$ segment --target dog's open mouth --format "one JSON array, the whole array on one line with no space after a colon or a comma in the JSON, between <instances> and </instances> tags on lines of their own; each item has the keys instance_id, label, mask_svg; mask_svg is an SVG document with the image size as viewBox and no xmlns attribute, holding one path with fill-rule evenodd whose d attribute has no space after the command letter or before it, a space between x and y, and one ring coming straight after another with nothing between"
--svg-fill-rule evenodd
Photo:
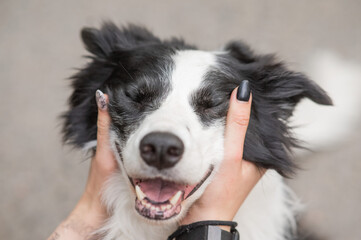
<instances>
[{"instance_id":1,"label":"dog's open mouth","mask_svg":"<svg viewBox=\"0 0 361 240\"><path fill-rule=\"evenodd\" d=\"M130 179L135 189L136 195L135 204L135 208L139 214L149 219L156 220L166 220L171 218L179 214L182 208L181 203L190 196L203 184L205 180L209 177L213 170L213 166L212 165L204 177L199 183L192 185L188 185L176 183L169 181L164 180L160 178L150 179Z\"/></svg>"}]
</instances>

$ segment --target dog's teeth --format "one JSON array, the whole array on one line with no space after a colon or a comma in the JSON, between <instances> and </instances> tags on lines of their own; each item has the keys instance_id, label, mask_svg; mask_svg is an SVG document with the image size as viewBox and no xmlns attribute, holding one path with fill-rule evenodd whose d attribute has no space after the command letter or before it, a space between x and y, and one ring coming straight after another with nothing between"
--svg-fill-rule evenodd
<instances>
[{"instance_id":1,"label":"dog's teeth","mask_svg":"<svg viewBox=\"0 0 361 240\"><path fill-rule=\"evenodd\" d=\"M172 208L172 205L171 204L167 204L166 207L167 211L168 210Z\"/></svg>"},{"instance_id":2,"label":"dog's teeth","mask_svg":"<svg viewBox=\"0 0 361 240\"><path fill-rule=\"evenodd\" d=\"M135 186L135 188L137 197L141 202L146 196L142 191L138 185Z\"/></svg>"},{"instance_id":3,"label":"dog's teeth","mask_svg":"<svg viewBox=\"0 0 361 240\"><path fill-rule=\"evenodd\" d=\"M154 210L155 212L156 208L155 206L151 206L150 208L153 212Z\"/></svg>"},{"instance_id":4,"label":"dog's teeth","mask_svg":"<svg viewBox=\"0 0 361 240\"><path fill-rule=\"evenodd\" d=\"M179 191L169 200L172 205L175 206L179 200L182 194L182 191Z\"/></svg>"},{"instance_id":5,"label":"dog's teeth","mask_svg":"<svg viewBox=\"0 0 361 240\"><path fill-rule=\"evenodd\" d=\"M162 211L165 211L167 209L166 205L162 205L161 208Z\"/></svg>"}]
</instances>

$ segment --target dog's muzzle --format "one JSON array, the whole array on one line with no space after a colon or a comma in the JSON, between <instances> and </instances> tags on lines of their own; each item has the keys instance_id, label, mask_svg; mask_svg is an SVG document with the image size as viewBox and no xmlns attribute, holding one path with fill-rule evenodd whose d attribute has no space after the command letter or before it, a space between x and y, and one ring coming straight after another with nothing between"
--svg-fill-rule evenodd
<instances>
[{"instance_id":1,"label":"dog's muzzle","mask_svg":"<svg viewBox=\"0 0 361 240\"><path fill-rule=\"evenodd\" d=\"M139 176L135 177L127 175L134 190L136 195L135 202L135 209L140 215L148 219L155 220L166 220L176 216L182 211L182 202L198 190L211 174L215 166L211 165L200 181L195 184L180 183L174 182L168 179L164 179L160 177L155 177L153 178L149 176L143 178ZM175 166L181 159L185 150L184 144L180 138L173 134L168 132L157 132L159 131L149 133L142 138L139 144L140 155L143 161L149 166L156 168L159 172L164 171ZM116 148L120 156L121 154L120 145L116 144Z\"/></svg>"}]
</instances>

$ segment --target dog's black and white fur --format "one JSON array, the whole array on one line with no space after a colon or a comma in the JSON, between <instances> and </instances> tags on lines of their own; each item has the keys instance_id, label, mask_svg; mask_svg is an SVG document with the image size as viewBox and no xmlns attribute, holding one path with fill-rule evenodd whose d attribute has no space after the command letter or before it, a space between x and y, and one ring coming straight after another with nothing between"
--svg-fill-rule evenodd
<instances>
[{"instance_id":1,"label":"dog's black and white fur","mask_svg":"<svg viewBox=\"0 0 361 240\"><path fill-rule=\"evenodd\" d=\"M97 107L94 96L98 88L109 96L109 112L112 120L111 129L111 143L119 165L120 170L111 177L104 191L104 201L111 216L102 229L98 231L106 240L115 239L142 239L153 240L166 239L177 227L177 223L185 214L194 201L198 199L215 174L222 160L223 152L224 128L230 94L244 79L249 80L253 96L252 111L244 148L244 158L270 170L265 174L241 207L234 220L239 224L240 239L259 240L293 239L295 231L295 212L292 195L283 181L283 176L289 177L297 167L290 157L290 149L299 145L291 134L288 122L296 104L303 98L308 98L319 104L330 105L332 101L323 90L301 73L290 71L272 55L255 55L244 42L236 41L227 44L222 50L211 52L201 51L177 38L162 41L144 28L132 25L121 29L110 23L105 23L101 29L86 28L82 30L81 35L87 50L91 53L90 62L73 77L72 85L74 90L70 100L70 110L65 114L64 137L67 142L83 148L87 148L96 146L97 118ZM180 160L173 167L161 168L147 164L141 156L139 144L145 136L154 132L170 133L180 139L184 146L184 151ZM168 185L173 194L181 189L182 196L170 205L170 195L163 194L163 210L157 201L143 202L139 200L149 198L152 179L158 182L158 186Z\"/></svg>"}]
</instances>

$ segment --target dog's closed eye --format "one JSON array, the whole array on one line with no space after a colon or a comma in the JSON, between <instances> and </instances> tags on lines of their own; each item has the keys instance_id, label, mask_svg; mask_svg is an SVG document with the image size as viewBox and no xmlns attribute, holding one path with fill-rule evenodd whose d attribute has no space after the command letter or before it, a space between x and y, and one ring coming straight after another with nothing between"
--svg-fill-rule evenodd
<instances>
[{"instance_id":1,"label":"dog's closed eye","mask_svg":"<svg viewBox=\"0 0 361 240\"><path fill-rule=\"evenodd\" d=\"M127 98L132 101L136 103L140 104L144 103L147 99L148 98L150 98L149 94L146 94L143 90L142 92L140 88L138 92L138 90L132 91L125 91L124 93Z\"/></svg>"},{"instance_id":2,"label":"dog's closed eye","mask_svg":"<svg viewBox=\"0 0 361 240\"><path fill-rule=\"evenodd\" d=\"M191 104L195 112L200 118L204 125L210 125L214 121L223 117L225 117L228 107L228 95L220 92L215 92L214 90L205 88L201 88L196 92L192 94L191 100Z\"/></svg>"},{"instance_id":3,"label":"dog's closed eye","mask_svg":"<svg viewBox=\"0 0 361 240\"><path fill-rule=\"evenodd\" d=\"M158 94L159 96L159 92L158 90L151 87L139 86L135 87L130 87L124 91L124 94L128 101L132 102L135 105L139 108L150 108L155 107L155 106L157 99Z\"/></svg>"},{"instance_id":4,"label":"dog's closed eye","mask_svg":"<svg viewBox=\"0 0 361 240\"><path fill-rule=\"evenodd\" d=\"M225 103L224 99L221 97L217 96L209 90L205 89L203 89L199 91L193 96L193 103L195 107L196 107L198 111L203 111L208 112L214 110L218 107Z\"/></svg>"}]
</instances>

